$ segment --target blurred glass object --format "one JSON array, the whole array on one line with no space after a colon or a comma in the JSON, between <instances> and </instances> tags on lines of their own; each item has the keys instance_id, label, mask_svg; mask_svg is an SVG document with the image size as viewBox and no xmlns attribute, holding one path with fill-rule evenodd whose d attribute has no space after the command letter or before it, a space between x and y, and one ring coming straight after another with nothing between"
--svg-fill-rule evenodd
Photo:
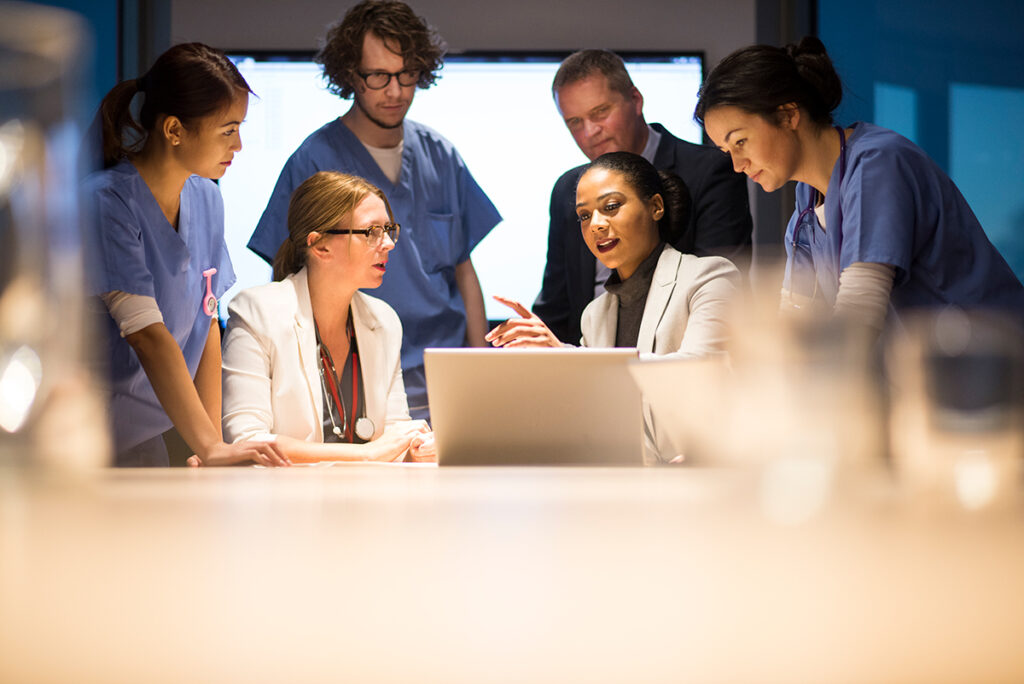
<instances>
[{"instance_id":1,"label":"blurred glass object","mask_svg":"<svg viewBox=\"0 0 1024 684\"><path fill-rule=\"evenodd\" d=\"M893 339L888 356L892 386L891 438L894 464L902 483L911 494L974 511L1014 501L1019 497L1024 437L1024 336L1018 323L992 314L949 308L934 314L922 313L908 321L905 334Z\"/></svg>"},{"instance_id":2,"label":"blurred glass object","mask_svg":"<svg viewBox=\"0 0 1024 684\"><path fill-rule=\"evenodd\" d=\"M812 519L832 502L843 483L883 473L887 445L884 428L884 407L879 391L881 360L874 334L849 322L805 313L779 312L779 287L768 285L738 302L731 318L731 336L726 357L709 359L642 362L633 372L642 386L656 425L689 464L755 468L760 473L759 504L765 517L778 524L798 524ZM781 282L781 274L775 280L765 277L765 283Z\"/></svg>"},{"instance_id":3,"label":"blurred glass object","mask_svg":"<svg viewBox=\"0 0 1024 684\"><path fill-rule=\"evenodd\" d=\"M77 157L83 135L78 120L81 92L89 50L86 28L75 13L22 3L0 3L0 466L43 464L72 469L108 463L110 450L106 415L85 363L87 352L84 311Z\"/></svg>"},{"instance_id":4,"label":"blurred glass object","mask_svg":"<svg viewBox=\"0 0 1024 684\"><path fill-rule=\"evenodd\" d=\"M732 320L727 362L692 367L696 377L687 385L698 390L685 397L692 430L686 454L698 461L744 464L762 464L782 458L807 457L841 465L871 465L881 462L885 444L879 433L880 415L876 370L873 366L873 341L861 330L829 317L797 316L779 312L779 289L767 287L737 303Z\"/></svg>"}]
</instances>

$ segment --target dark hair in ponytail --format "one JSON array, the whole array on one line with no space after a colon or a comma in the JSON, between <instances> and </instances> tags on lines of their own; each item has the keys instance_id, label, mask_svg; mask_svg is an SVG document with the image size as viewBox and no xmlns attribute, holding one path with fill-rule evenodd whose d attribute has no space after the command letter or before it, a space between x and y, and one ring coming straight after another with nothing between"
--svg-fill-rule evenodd
<instances>
[{"instance_id":1,"label":"dark hair in ponytail","mask_svg":"<svg viewBox=\"0 0 1024 684\"><path fill-rule=\"evenodd\" d=\"M580 178L592 169L603 168L620 173L641 199L648 202L656 193L662 197L665 210L657 225L660 239L674 246L681 251L693 252L692 236L688 235L691 201L689 190L680 177L669 171L659 171L649 162L641 156L633 153L621 151L603 154L585 167Z\"/></svg>"},{"instance_id":2,"label":"dark hair in ponytail","mask_svg":"<svg viewBox=\"0 0 1024 684\"><path fill-rule=\"evenodd\" d=\"M220 51L200 43L186 43L173 46L160 56L146 74L139 78L126 80L115 86L104 98L100 106L103 131L103 153L105 166L112 166L122 159L139 151L154 128L160 115L175 116L188 128L195 122L228 106L240 92L248 93L252 91L233 63ZM131 102L137 93L142 93L143 98L137 121L131 110Z\"/></svg>"},{"instance_id":3,"label":"dark hair in ponytail","mask_svg":"<svg viewBox=\"0 0 1024 684\"><path fill-rule=\"evenodd\" d=\"M808 35L795 45L791 44L781 48L765 45L750 46L732 53L714 68L700 89L694 118L703 125L707 112L720 106L734 106L751 113L773 120L782 104L795 103L805 110L813 121L821 125L832 124L832 113L840 104L842 97L842 83L821 41Z\"/></svg>"}]
</instances>

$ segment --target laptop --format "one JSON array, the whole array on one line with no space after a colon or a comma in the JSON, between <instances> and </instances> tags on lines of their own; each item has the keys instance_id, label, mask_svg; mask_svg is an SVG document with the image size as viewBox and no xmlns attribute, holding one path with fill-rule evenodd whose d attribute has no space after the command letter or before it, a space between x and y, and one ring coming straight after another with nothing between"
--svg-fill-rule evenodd
<instances>
[{"instance_id":1,"label":"laptop","mask_svg":"<svg viewBox=\"0 0 1024 684\"><path fill-rule=\"evenodd\" d=\"M424 356L428 394L439 465L581 464L594 465L642 465L643 431L641 395L629 372L629 363L637 359L636 349L426 349Z\"/></svg>"}]
</instances>

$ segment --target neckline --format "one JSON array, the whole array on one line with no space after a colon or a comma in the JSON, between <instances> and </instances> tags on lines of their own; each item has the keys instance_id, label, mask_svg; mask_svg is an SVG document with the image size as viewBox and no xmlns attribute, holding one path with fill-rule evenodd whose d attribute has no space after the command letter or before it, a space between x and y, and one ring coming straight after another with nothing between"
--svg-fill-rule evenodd
<instances>
[{"instance_id":1,"label":"neckline","mask_svg":"<svg viewBox=\"0 0 1024 684\"><path fill-rule=\"evenodd\" d=\"M136 181L144 188L143 201L150 203L150 211L154 210L162 220L158 222L164 230L168 230L181 241L184 246L188 244L190 205L188 195L185 190L193 176L187 178L179 196L178 223L177 228L169 221L150 187L134 164L128 158L120 162L128 167L129 173L133 174Z\"/></svg>"}]
</instances>

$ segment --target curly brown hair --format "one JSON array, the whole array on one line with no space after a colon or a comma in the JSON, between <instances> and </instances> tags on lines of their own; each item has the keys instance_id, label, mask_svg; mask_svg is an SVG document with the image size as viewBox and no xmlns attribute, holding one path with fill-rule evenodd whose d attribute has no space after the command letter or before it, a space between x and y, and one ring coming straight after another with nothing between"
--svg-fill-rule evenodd
<instances>
[{"instance_id":1,"label":"curly brown hair","mask_svg":"<svg viewBox=\"0 0 1024 684\"><path fill-rule=\"evenodd\" d=\"M363 39L367 32L372 32L390 46L396 45L408 68L417 69L421 72L417 87L426 89L435 82L443 65L443 57L447 47L440 35L433 29L406 4L398 0L364 0L350 9L340 22L330 27L323 46L314 58L321 66L330 91L345 99L350 99L361 77L358 73L362 57Z\"/></svg>"}]
</instances>

